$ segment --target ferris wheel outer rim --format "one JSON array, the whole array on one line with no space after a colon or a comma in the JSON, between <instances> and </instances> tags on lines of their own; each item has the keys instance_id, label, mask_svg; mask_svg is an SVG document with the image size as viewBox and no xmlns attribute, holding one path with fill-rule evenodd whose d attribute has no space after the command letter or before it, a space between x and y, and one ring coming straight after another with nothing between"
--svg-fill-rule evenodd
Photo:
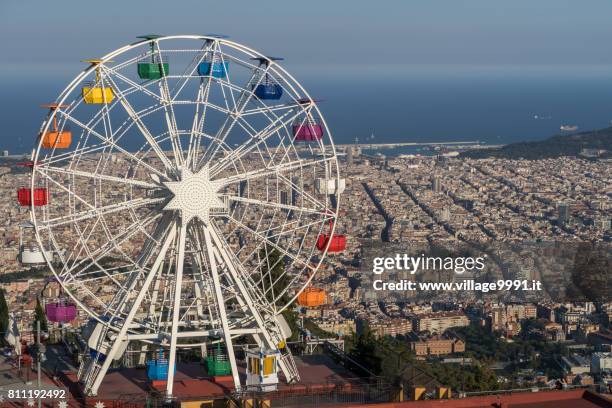
<instances>
[{"instance_id":1,"label":"ferris wheel outer rim","mask_svg":"<svg viewBox=\"0 0 612 408\"><path fill-rule=\"evenodd\" d=\"M274 60L256 50L239 43L224 38L220 38L204 35L170 35L156 38L152 40L144 40L125 45L104 55L100 60L100 64L107 62L113 57L150 43L171 40L192 40L215 41L256 57L266 59L270 67L275 69L288 78L291 82L287 81L287 85L297 86L303 95L314 101L306 89L293 76ZM73 301L92 318L113 330L117 330L114 326L101 319L100 315L84 304L74 295L72 290L66 289L53 264L53 259L49 259L47 251L42 250L43 257L56 280ZM297 285L299 289L284 305L278 309L276 315L279 315L296 301L299 295L309 286L324 262L332 240L328 240L326 247L322 252L314 270L303 284ZM91 64L73 78L58 96L57 104L65 104L66 100L83 80L93 72L98 64ZM319 109L317 103L313 105L328 134L326 146L331 149L330 156L334 156L333 165L335 169L335 175L336 185L339 185L340 173L336 150L331 131L324 116ZM30 193L33 197L36 178L36 167L41 153L43 137L38 137L38 144L32 151L31 159L33 163L30 185ZM30 220L34 226L35 237L39 248L46 248L43 244L39 226L37 222L34 203L31 199L30 208ZM332 237L336 230L341 199L341 194L336 194L336 208L330 210L334 220L329 231ZM53 110L42 123L39 135L46 134L57 112Z\"/></svg>"}]
</instances>

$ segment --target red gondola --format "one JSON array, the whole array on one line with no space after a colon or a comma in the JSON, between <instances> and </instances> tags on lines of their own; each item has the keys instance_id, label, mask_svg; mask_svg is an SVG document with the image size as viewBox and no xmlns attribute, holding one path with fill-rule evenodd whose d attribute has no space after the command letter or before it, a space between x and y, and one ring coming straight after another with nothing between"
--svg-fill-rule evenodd
<instances>
[{"instance_id":1,"label":"red gondola","mask_svg":"<svg viewBox=\"0 0 612 408\"><path fill-rule=\"evenodd\" d=\"M341 234L332 234L331 232L333 228L333 221L330 220L330 230L329 234L323 234L319 235L316 245L320 251L324 251L329 241L331 240L331 243L329 243L328 253L332 253L341 252L345 250L346 246L346 236Z\"/></svg>"},{"instance_id":2,"label":"red gondola","mask_svg":"<svg viewBox=\"0 0 612 408\"><path fill-rule=\"evenodd\" d=\"M45 188L34 188L33 193L33 201L30 188L23 187L19 189L17 193L19 204L22 206L29 206L33 203L34 206L44 206L48 204L49 198L48 190Z\"/></svg>"}]
</instances>

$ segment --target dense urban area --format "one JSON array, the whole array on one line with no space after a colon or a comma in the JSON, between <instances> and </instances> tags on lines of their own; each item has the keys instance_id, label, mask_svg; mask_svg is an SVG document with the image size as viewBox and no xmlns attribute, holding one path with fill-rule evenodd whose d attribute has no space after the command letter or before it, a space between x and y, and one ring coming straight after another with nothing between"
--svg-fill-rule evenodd
<instances>
[{"instance_id":1,"label":"dense urban area","mask_svg":"<svg viewBox=\"0 0 612 408\"><path fill-rule=\"evenodd\" d=\"M341 173L347 186L340 198L340 218L335 233L347 236L346 249L328 256L304 296L295 305L291 321L303 329L291 339L296 343L330 338L367 371L390 380L419 376L426 384L444 384L463 392L612 383L612 303L610 299L611 183L610 162L589 157L570 157L536 160L494 158L474 159L448 154L391 156L364 154L359 148L342 146ZM29 218L27 209L14 203L14 189L29 182L29 171L6 165L0 167L1 209L3 215L0 280L6 302L24 339L33 340L33 320L39 317L46 299L57 299L61 291L44 267L24 268L18 261L20 246L27 246L32 232L21 224ZM371 259L373 255L391 256L400 251L413 254L484 255L489 259L483 272L455 275L433 270L410 279L452 281L471 279L478 281L517 280L542 281L543 289L530 293L524 291L400 293L372 291ZM60 330L74 335L88 318L82 311L75 319ZM48 336L57 336L58 325L48 322ZM2 321L3 328L6 332L8 321Z\"/></svg>"}]
</instances>

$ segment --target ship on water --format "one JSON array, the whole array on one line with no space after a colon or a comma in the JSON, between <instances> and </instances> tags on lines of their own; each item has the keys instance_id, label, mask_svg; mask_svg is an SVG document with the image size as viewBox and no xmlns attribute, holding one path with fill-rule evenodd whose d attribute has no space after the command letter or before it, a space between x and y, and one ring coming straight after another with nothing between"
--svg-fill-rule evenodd
<instances>
[{"instance_id":1,"label":"ship on water","mask_svg":"<svg viewBox=\"0 0 612 408\"><path fill-rule=\"evenodd\" d=\"M574 125L562 125L561 127L560 125L560 130L566 132L572 132L577 130L578 128L578 126Z\"/></svg>"}]
</instances>

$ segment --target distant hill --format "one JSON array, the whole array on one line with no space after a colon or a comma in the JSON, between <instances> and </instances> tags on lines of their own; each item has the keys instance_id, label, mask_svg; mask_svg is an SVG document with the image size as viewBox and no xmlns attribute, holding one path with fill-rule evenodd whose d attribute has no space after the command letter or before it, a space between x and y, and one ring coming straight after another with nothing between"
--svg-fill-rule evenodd
<instances>
[{"instance_id":1,"label":"distant hill","mask_svg":"<svg viewBox=\"0 0 612 408\"><path fill-rule=\"evenodd\" d=\"M610 157L612 150L612 126L604 129L584 132L568 135L557 135L541 141L533 142L520 142L507 145L500 148L488 149L471 150L461 153L461 157L476 158L474 159L496 157L500 158L517 159L521 158L531 160L549 158L554 158L562 156L578 156L582 149L602 149L608 151L603 157Z\"/></svg>"}]
</instances>

